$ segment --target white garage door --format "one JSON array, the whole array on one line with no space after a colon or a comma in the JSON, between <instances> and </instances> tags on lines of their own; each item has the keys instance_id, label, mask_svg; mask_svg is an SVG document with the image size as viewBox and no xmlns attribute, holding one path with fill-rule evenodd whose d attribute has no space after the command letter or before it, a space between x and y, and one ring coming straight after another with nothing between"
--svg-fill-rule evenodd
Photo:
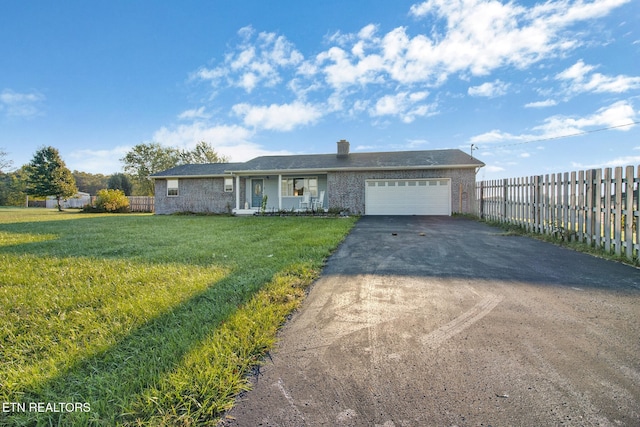
<instances>
[{"instance_id":1,"label":"white garage door","mask_svg":"<svg viewBox=\"0 0 640 427\"><path fill-rule=\"evenodd\" d=\"M449 179L419 179L417 180L367 180L365 188L365 215L451 215L451 184Z\"/></svg>"}]
</instances>

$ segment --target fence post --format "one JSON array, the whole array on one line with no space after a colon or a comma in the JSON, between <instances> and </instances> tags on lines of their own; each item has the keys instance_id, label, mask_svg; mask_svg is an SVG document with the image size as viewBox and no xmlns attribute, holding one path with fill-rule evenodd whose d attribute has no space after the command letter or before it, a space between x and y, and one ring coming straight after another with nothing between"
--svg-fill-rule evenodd
<instances>
[{"instance_id":1,"label":"fence post","mask_svg":"<svg viewBox=\"0 0 640 427\"><path fill-rule=\"evenodd\" d=\"M502 189L501 193L502 193L501 213L502 219L501 217L501 222L508 222L507 219L507 210L508 188L508 179L503 179L502 182Z\"/></svg>"},{"instance_id":2,"label":"fence post","mask_svg":"<svg viewBox=\"0 0 640 427\"><path fill-rule=\"evenodd\" d=\"M554 233L559 232L561 227L561 174L552 174L551 176L552 192L551 190L552 198L552 221L553 225L552 228Z\"/></svg>"},{"instance_id":3,"label":"fence post","mask_svg":"<svg viewBox=\"0 0 640 427\"><path fill-rule=\"evenodd\" d=\"M604 168L604 177L603 181L604 189L604 213L603 217L604 229L604 250L608 255L611 251L611 188L612 184L611 177L611 168Z\"/></svg>"},{"instance_id":4,"label":"fence post","mask_svg":"<svg viewBox=\"0 0 640 427\"><path fill-rule=\"evenodd\" d=\"M595 169L593 174L594 184L594 197L593 201L594 209L594 241L596 248L601 249L602 225L602 218L601 214L602 208L601 192L602 182L601 177L602 173L601 169Z\"/></svg>"},{"instance_id":5,"label":"fence post","mask_svg":"<svg viewBox=\"0 0 640 427\"><path fill-rule=\"evenodd\" d=\"M578 213L578 239L582 244L585 239L584 229L585 225L585 219L586 211L584 207L585 205L585 188L586 184L584 171L579 171L578 176L577 188L578 196L577 215Z\"/></svg>"},{"instance_id":6,"label":"fence post","mask_svg":"<svg viewBox=\"0 0 640 427\"><path fill-rule=\"evenodd\" d=\"M574 241L577 239L577 233L578 231L576 207L577 209L576 190L577 186L576 179L576 172L572 171L570 174L570 207L569 216L571 235L571 240Z\"/></svg>"},{"instance_id":7,"label":"fence post","mask_svg":"<svg viewBox=\"0 0 640 427\"><path fill-rule=\"evenodd\" d=\"M569 236L571 230L569 224L569 175L566 171L563 176L563 181L562 185L563 187L563 191L562 196L563 194L562 207L563 210L562 215L562 226L565 232L565 236Z\"/></svg>"},{"instance_id":8,"label":"fence post","mask_svg":"<svg viewBox=\"0 0 640 427\"><path fill-rule=\"evenodd\" d=\"M543 234L549 234L549 222L550 218L549 205L549 197L550 183L549 174L545 174L544 177L543 190L544 194L543 197L543 201L542 220Z\"/></svg>"},{"instance_id":9,"label":"fence post","mask_svg":"<svg viewBox=\"0 0 640 427\"><path fill-rule=\"evenodd\" d=\"M480 208L479 215L482 220L484 217L484 181L481 181L480 184L480 195L479 210Z\"/></svg>"},{"instance_id":10,"label":"fence post","mask_svg":"<svg viewBox=\"0 0 640 427\"><path fill-rule=\"evenodd\" d=\"M542 176L534 176L534 184L535 200L534 204L535 226L535 232L539 233L543 233L542 222L543 205L542 200L542 184L543 186Z\"/></svg>"},{"instance_id":11,"label":"fence post","mask_svg":"<svg viewBox=\"0 0 640 427\"><path fill-rule=\"evenodd\" d=\"M524 177L523 179L522 200L523 204L522 209L523 225L528 229L530 225L529 214L529 177Z\"/></svg>"},{"instance_id":12,"label":"fence post","mask_svg":"<svg viewBox=\"0 0 640 427\"><path fill-rule=\"evenodd\" d=\"M593 237L593 228L594 224L593 219L593 209L594 205L593 196L593 170L591 169L586 171L586 188L585 186L586 198L585 208L586 210L586 226L585 228L587 244L592 247Z\"/></svg>"},{"instance_id":13,"label":"fence post","mask_svg":"<svg viewBox=\"0 0 640 427\"><path fill-rule=\"evenodd\" d=\"M626 198L625 208L626 212L625 219L625 243L626 247L625 254L628 260L633 260L633 234L634 212L633 205L634 197L633 199L634 175L634 166L627 166L625 174L626 182L625 196Z\"/></svg>"},{"instance_id":14,"label":"fence post","mask_svg":"<svg viewBox=\"0 0 640 427\"><path fill-rule=\"evenodd\" d=\"M615 196L614 219L614 233L615 255L620 256L622 252L622 236L621 238L622 231L622 167L615 167Z\"/></svg>"},{"instance_id":15,"label":"fence post","mask_svg":"<svg viewBox=\"0 0 640 427\"><path fill-rule=\"evenodd\" d=\"M522 200L523 178L517 178L516 181L516 224L520 226L524 226Z\"/></svg>"},{"instance_id":16,"label":"fence post","mask_svg":"<svg viewBox=\"0 0 640 427\"><path fill-rule=\"evenodd\" d=\"M634 216L635 242L636 260L640 261L640 164L636 168L636 172L634 196Z\"/></svg>"}]
</instances>

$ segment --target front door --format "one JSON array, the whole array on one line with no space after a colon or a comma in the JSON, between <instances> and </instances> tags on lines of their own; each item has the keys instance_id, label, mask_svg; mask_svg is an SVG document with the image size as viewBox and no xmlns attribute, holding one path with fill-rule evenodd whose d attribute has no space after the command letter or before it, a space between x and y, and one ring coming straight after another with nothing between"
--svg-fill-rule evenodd
<instances>
[{"instance_id":1,"label":"front door","mask_svg":"<svg viewBox=\"0 0 640 427\"><path fill-rule=\"evenodd\" d=\"M252 179L252 208L258 208L262 206L263 192L263 179Z\"/></svg>"}]
</instances>

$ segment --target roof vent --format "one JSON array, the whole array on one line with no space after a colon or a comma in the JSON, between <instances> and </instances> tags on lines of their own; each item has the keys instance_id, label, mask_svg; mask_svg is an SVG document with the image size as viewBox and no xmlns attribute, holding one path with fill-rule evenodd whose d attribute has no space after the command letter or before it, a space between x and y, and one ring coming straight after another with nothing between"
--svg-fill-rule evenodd
<instances>
[{"instance_id":1,"label":"roof vent","mask_svg":"<svg viewBox=\"0 0 640 427\"><path fill-rule=\"evenodd\" d=\"M349 153L349 141L343 139L337 142L337 157L340 158L344 158L348 157Z\"/></svg>"}]
</instances>

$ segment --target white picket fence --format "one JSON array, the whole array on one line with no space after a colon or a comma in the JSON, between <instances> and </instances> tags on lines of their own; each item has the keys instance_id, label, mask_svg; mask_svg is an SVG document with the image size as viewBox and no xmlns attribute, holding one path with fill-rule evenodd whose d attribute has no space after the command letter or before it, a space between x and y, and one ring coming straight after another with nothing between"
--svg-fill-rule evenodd
<instances>
[{"instance_id":1,"label":"white picket fence","mask_svg":"<svg viewBox=\"0 0 640 427\"><path fill-rule=\"evenodd\" d=\"M622 167L599 169L516 178L476 182L477 213L481 218L520 226L531 232L545 234L553 234L568 240L583 242L607 252L625 256L629 260L638 259L640 250L637 227L640 217L640 167L628 166Z\"/></svg>"}]
</instances>

